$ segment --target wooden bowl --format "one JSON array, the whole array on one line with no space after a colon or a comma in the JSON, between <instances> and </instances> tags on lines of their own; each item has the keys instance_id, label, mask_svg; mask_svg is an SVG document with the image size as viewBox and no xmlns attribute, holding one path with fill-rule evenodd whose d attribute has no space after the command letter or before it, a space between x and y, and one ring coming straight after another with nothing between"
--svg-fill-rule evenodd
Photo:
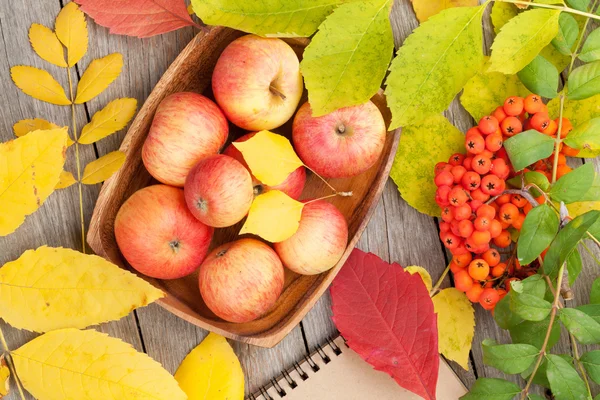
<instances>
[{"instance_id":1,"label":"wooden bowl","mask_svg":"<svg viewBox=\"0 0 600 400\"><path fill-rule=\"evenodd\" d=\"M160 288L168 295L158 303L176 315L194 324L232 339L264 347L272 347L287 335L302 319L328 287L355 246L377 203L388 177L399 139L399 129L388 134L382 156L376 165L366 172L353 178L328 180L339 191L353 191L353 197L337 197L330 199L346 217L349 227L349 242L344 255L334 268L322 274L313 276L302 276L287 270L284 291L274 307L260 319L247 323L229 323L215 316L205 305L199 292L197 273L177 280L158 280L142 276L147 281ZM87 240L92 249L99 255L124 268L131 269L119 251L114 234L114 221L119 208L128 197L136 191L155 182L142 163L141 150L152 122L155 111L163 98L175 92L191 91L211 96L211 74L218 58L227 45L245 33L227 28L215 27L196 36L177 58L165 73L152 92L132 124L121 146L121 150L128 154L125 163L118 173L103 185L91 221ZM315 175L309 174L302 198L316 198L332 193ZM241 224L232 227L216 230L211 248L237 238ZM371 99L380 109L389 127L390 114L381 91ZM285 39L300 56L308 43L308 39ZM275 131L290 137L291 132L291 121ZM240 136L245 132L231 125L230 140ZM300 104L306 100L306 94Z\"/></svg>"}]
</instances>

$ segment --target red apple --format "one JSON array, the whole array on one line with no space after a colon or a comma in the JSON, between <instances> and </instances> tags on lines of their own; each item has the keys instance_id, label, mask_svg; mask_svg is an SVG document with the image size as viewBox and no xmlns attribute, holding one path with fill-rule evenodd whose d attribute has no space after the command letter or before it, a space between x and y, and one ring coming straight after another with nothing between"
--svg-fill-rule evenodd
<instances>
[{"instance_id":1,"label":"red apple","mask_svg":"<svg viewBox=\"0 0 600 400\"><path fill-rule=\"evenodd\" d=\"M279 190L285 193L293 199L298 199L302 193L306 179L306 175L305 168L302 166L293 171L281 184L274 186L269 186L262 183L252 175L255 196L266 192L270 190ZM234 158L241 163L251 172L242 154L235 146L231 144L222 153ZM257 133L253 132L254 133L249 133L235 140L235 142L244 142L252 137Z\"/></svg>"},{"instance_id":2,"label":"red apple","mask_svg":"<svg viewBox=\"0 0 600 400\"><path fill-rule=\"evenodd\" d=\"M254 196L251 175L242 164L231 157L219 154L211 156L200 161L191 170L186 180L184 189L186 201L189 209L196 218L207 225L214 227L227 227L235 224L244 218L250 209Z\"/></svg>"},{"instance_id":3,"label":"red apple","mask_svg":"<svg viewBox=\"0 0 600 400\"><path fill-rule=\"evenodd\" d=\"M223 113L215 103L206 97L196 93L182 92L167 96L160 104L156 112L149 132L142 150L142 159L146 168L154 178L165 184L182 187L191 168L200 160L210 155L217 154L226 142L228 135L228 123Z\"/></svg>"},{"instance_id":4,"label":"red apple","mask_svg":"<svg viewBox=\"0 0 600 400\"><path fill-rule=\"evenodd\" d=\"M355 176L364 172L374 165L379 158L383 150L386 137L386 127L383 117L376 105L370 101L364 104L340 109L326 115L313 118L311 108L308 102L302 105L294 118L292 132L293 143L299 156L308 167L324 178L338 178Z\"/></svg>"},{"instance_id":5,"label":"red apple","mask_svg":"<svg viewBox=\"0 0 600 400\"><path fill-rule=\"evenodd\" d=\"M308 202L303 208L299 227L296 233L285 241L274 244L275 250L286 267L299 274L308 275L318 274L328 270L335 266L342 256L346 248L348 240L348 228L345 218L335 206L323 200Z\"/></svg>"},{"instance_id":6,"label":"red apple","mask_svg":"<svg viewBox=\"0 0 600 400\"><path fill-rule=\"evenodd\" d=\"M154 185L142 189L134 193L121 207L115 219L115 236L121 252L130 265L142 274L159 279L176 279L190 274L198 268L206 256L213 234L213 229L198 221L188 210L182 189L164 185Z\"/></svg>"},{"instance_id":7,"label":"red apple","mask_svg":"<svg viewBox=\"0 0 600 400\"><path fill-rule=\"evenodd\" d=\"M214 69L212 79L212 87L215 98L229 120L243 129L256 131L273 129L280 126L289 120L298 106L303 90L298 58L290 46L281 39L260 37L255 35L246 35L230 43L220 56Z\"/></svg>"},{"instance_id":8,"label":"red apple","mask_svg":"<svg viewBox=\"0 0 600 400\"><path fill-rule=\"evenodd\" d=\"M240 323L251 321L261 316L273 306L282 292L284 281L284 272L282 264L276 253L266 244L255 239L247 238L225 244L213 250L207 257L200 269L199 280L200 292L207 306L219 317L227 321Z\"/></svg>"}]
</instances>

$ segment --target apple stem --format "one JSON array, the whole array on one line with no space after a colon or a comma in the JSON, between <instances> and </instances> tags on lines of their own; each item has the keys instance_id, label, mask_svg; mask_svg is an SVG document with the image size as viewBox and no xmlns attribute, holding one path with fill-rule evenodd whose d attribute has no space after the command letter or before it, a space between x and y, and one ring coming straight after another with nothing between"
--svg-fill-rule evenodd
<instances>
[{"instance_id":1,"label":"apple stem","mask_svg":"<svg viewBox=\"0 0 600 400\"><path fill-rule=\"evenodd\" d=\"M180 243L178 239L175 239L170 242L169 243L170 248L172 249L174 253L178 253L180 249Z\"/></svg>"},{"instance_id":2,"label":"apple stem","mask_svg":"<svg viewBox=\"0 0 600 400\"><path fill-rule=\"evenodd\" d=\"M343 197L349 197L353 196L353 192L351 191L344 191L340 192L336 192L336 195Z\"/></svg>"},{"instance_id":3,"label":"apple stem","mask_svg":"<svg viewBox=\"0 0 600 400\"><path fill-rule=\"evenodd\" d=\"M286 96L282 93L276 88L272 85L270 85L269 88L270 91L274 94L278 96L283 100L286 100Z\"/></svg>"},{"instance_id":4,"label":"apple stem","mask_svg":"<svg viewBox=\"0 0 600 400\"><path fill-rule=\"evenodd\" d=\"M344 124L342 123L341 122L339 126L338 124L337 131L337 133L340 134L340 135L345 133L346 129Z\"/></svg>"}]
</instances>

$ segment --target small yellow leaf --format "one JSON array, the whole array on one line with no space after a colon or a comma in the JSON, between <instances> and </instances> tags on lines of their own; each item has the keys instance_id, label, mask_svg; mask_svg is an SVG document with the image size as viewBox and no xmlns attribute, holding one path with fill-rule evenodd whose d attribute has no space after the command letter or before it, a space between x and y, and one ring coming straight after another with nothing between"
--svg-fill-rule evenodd
<instances>
[{"instance_id":1,"label":"small yellow leaf","mask_svg":"<svg viewBox=\"0 0 600 400\"><path fill-rule=\"evenodd\" d=\"M67 188L71 186L77 182L77 181L71 172L66 171L62 171L60 175L58 184L55 186L55 190L58 189L62 189Z\"/></svg>"},{"instance_id":2,"label":"small yellow leaf","mask_svg":"<svg viewBox=\"0 0 600 400\"><path fill-rule=\"evenodd\" d=\"M441 11L450 8L457 7L478 6L478 0L412 0L413 9L420 23L424 22L432 16L440 12Z\"/></svg>"},{"instance_id":3,"label":"small yellow leaf","mask_svg":"<svg viewBox=\"0 0 600 400\"><path fill-rule=\"evenodd\" d=\"M29 66L15 66L11 68L11 76L16 86L22 90L26 94L34 98L54 104L59 105L70 105L71 101L67 97L64 90L58 82L47 71Z\"/></svg>"},{"instance_id":4,"label":"small yellow leaf","mask_svg":"<svg viewBox=\"0 0 600 400\"><path fill-rule=\"evenodd\" d=\"M418 266L409 266L404 269L411 274L418 273L421 277L429 293L432 289L432 279L428 271L422 267Z\"/></svg>"},{"instance_id":5,"label":"small yellow leaf","mask_svg":"<svg viewBox=\"0 0 600 400\"><path fill-rule=\"evenodd\" d=\"M10 380L10 371L5 360L4 355L0 355L0 399L8 395L10 387L9 388Z\"/></svg>"},{"instance_id":6,"label":"small yellow leaf","mask_svg":"<svg viewBox=\"0 0 600 400\"><path fill-rule=\"evenodd\" d=\"M280 135L267 131L260 131L249 140L242 142L234 142L233 145L241 152L253 175L260 181L269 186L275 186L281 183L294 171L299 167L304 165L297 155L288 139Z\"/></svg>"},{"instance_id":7,"label":"small yellow leaf","mask_svg":"<svg viewBox=\"0 0 600 400\"><path fill-rule=\"evenodd\" d=\"M189 400L242 400L244 396L244 375L239 361L233 350L225 338L214 333L210 334L194 349L187 355L175 374L175 378L183 391L187 394Z\"/></svg>"},{"instance_id":8,"label":"small yellow leaf","mask_svg":"<svg viewBox=\"0 0 600 400\"><path fill-rule=\"evenodd\" d=\"M292 236L298 229L302 211L304 204L291 198L281 191L275 190L271 190L256 197L250 208L248 216L245 223L241 229L240 234L248 233L255 234L270 242L280 242L285 240Z\"/></svg>"},{"instance_id":9,"label":"small yellow leaf","mask_svg":"<svg viewBox=\"0 0 600 400\"><path fill-rule=\"evenodd\" d=\"M56 18L55 25L56 35L60 41L67 49L67 54L68 66L72 67L86 54L88 47L88 31L85 16L76 3L70 1L62 9Z\"/></svg>"},{"instance_id":10,"label":"small yellow leaf","mask_svg":"<svg viewBox=\"0 0 600 400\"><path fill-rule=\"evenodd\" d=\"M27 119L21 120L14 124L13 127L14 132L17 137L23 136L30 132L37 130L44 130L57 129L61 127L53 123L43 119L36 118L34 119Z\"/></svg>"},{"instance_id":11,"label":"small yellow leaf","mask_svg":"<svg viewBox=\"0 0 600 400\"><path fill-rule=\"evenodd\" d=\"M187 398L173 377L158 363L145 354L137 352L130 344L93 330L82 331L74 329L64 329L47 333L34 339L11 353L23 387L38 400L70 400L75 399L98 400L183 400Z\"/></svg>"},{"instance_id":12,"label":"small yellow leaf","mask_svg":"<svg viewBox=\"0 0 600 400\"><path fill-rule=\"evenodd\" d=\"M63 47L55 33L50 29L43 25L34 23L30 28L29 35L30 42L35 52L43 59L51 63L60 67L68 67L64 57L64 51Z\"/></svg>"},{"instance_id":13,"label":"small yellow leaf","mask_svg":"<svg viewBox=\"0 0 600 400\"><path fill-rule=\"evenodd\" d=\"M118 53L114 53L102 58L93 60L88 67L81 78L78 85L75 103L80 104L87 102L101 93L120 75L123 64L123 56Z\"/></svg>"},{"instance_id":14,"label":"small yellow leaf","mask_svg":"<svg viewBox=\"0 0 600 400\"><path fill-rule=\"evenodd\" d=\"M95 113L91 120L83 129L78 143L85 144L92 144L124 128L134 115L137 108L137 100L132 98L122 98L111 101L106 107Z\"/></svg>"},{"instance_id":15,"label":"small yellow leaf","mask_svg":"<svg viewBox=\"0 0 600 400\"><path fill-rule=\"evenodd\" d=\"M27 250L16 260L5 264L0 270L0 317L16 328L37 332L44 332L65 328L81 328L122 318L136 308L145 306L162 297L163 293L142 279L98 256L84 254L71 249L42 246L35 250Z\"/></svg>"},{"instance_id":16,"label":"small yellow leaf","mask_svg":"<svg viewBox=\"0 0 600 400\"><path fill-rule=\"evenodd\" d=\"M25 136L5 143L0 143L0 197L0 236L5 236L15 231L23 222L26 216L36 211L53 191L59 180L59 176L64 167L67 136L66 128L42 131L38 130Z\"/></svg>"},{"instance_id":17,"label":"small yellow leaf","mask_svg":"<svg viewBox=\"0 0 600 400\"><path fill-rule=\"evenodd\" d=\"M454 288L446 288L433 297L434 309L438 319L438 334L439 352L449 359L455 361L467 371L469 368L468 360L474 334L475 322L473 306L464 293Z\"/></svg>"},{"instance_id":18,"label":"small yellow leaf","mask_svg":"<svg viewBox=\"0 0 600 400\"><path fill-rule=\"evenodd\" d=\"M120 151L113 151L86 165L81 182L88 185L96 184L104 181L111 177L114 173L118 171L125 161L126 156L124 152Z\"/></svg>"}]
</instances>

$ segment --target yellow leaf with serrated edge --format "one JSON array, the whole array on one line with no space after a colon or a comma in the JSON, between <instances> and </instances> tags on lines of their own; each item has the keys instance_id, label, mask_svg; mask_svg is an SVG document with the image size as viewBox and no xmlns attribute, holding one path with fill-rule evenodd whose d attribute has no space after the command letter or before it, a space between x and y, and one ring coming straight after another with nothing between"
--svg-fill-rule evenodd
<instances>
[{"instance_id":1,"label":"yellow leaf with serrated edge","mask_svg":"<svg viewBox=\"0 0 600 400\"><path fill-rule=\"evenodd\" d=\"M118 171L125 161L126 156L124 152L120 151L113 151L86 165L81 182L88 185L95 184L105 181Z\"/></svg>"},{"instance_id":2,"label":"yellow leaf with serrated edge","mask_svg":"<svg viewBox=\"0 0 600 400\"><path fill-rule=\"evenodd\" d=\"M413 274L418 273L421 277L429 293L432 289L432 279L428 271L422 267L418 266L409 266L404 269L412 275Z\"/></svg>"},{"instance_id":3,"label":"yellow leaf with serrated edge","mask_svg":"<svg viewBox=\"0 0 600 400\"><path fill-rule=\"evenodd\" d=\"M0 143L0 197L0 236L5 236L15 231L24 222L25 217L36 211L53 191L59 180L60 174L64 167L67 136L66 128L42 131L40 130L32 132L20 138L4 143Z\"/></svg>"},{"instance_id":4,"label":"yellow leaf with serrated edge","mask_svg":"<svg viewBox=\"0 0 600 400\"><path fill-rule=\"evenodd\" d=\"M123 56L118 53L114 53L99 59L93 60L88 67L81 78L78 85L75 103L78 104L84 103L92 99L101 93L120 75L123 64Z\"/></svg>"},{"instance_id":5,"label":"yellow leaf with serrated edge","mask_svg":"<svg viewBox=\"0 0 600 400\"><path fill-rule=\"evenodd\" d=\"M74 329L64 329L51 332L38 337L11 353L23 387L38 400L70 400L74 399L97 400L183 400L187 398L173 377L158 363L145 354L137 352L130 344L93 330L82 331Z\"/></svg>"},{"instance_id":6,"label":"yellow leaf with serrated edge","mask_svg":"<svg viewBox=\"0 0 600 400\"><path fill-rule=\"evenodd\" d=\"M210 332L207 337L194 349L184 359L174 376L181 388L187 395L189 400L244 400L244 374L239 361L232 348L224 337Z\"/></svg>"},{"instance_id":7,"label":"yellow leaf with serrated edge","mask_svg":"<svg viewBox=\"0 0 600 400\"><path fill-rule=\"evenodd\" d=\"M55 189L62 189L67 188L71 186L77 182L77 181L71 172L66 171L62 171L60 175L58 184L55 187Z\"/></svg>"},{"instance_id":8,"label":"yellow leaf with serrated edge","mask_svg":"<svg viewBox=\"0 0 600 400\"><path fill-rule=\"evenodd\" d=\"M51 63L60 67L67 67L67 63L65 60L63 47L55 33L50 29L43 25L34 23L30 28L29 33L29 40L35 52L43 59Z\"/></svg>"},{"instance_id":9,"label":"yellow leaf with serrated edge","mask_svg":"<svg viewBox=\"0 0 600 400\"><path fill-rule=\"evenodd\" d=\"M474 310L472 305L464 293L454 288L446 288L433 297L434 310L437 315L438 321L438 351L448 359L456 362L466 370L469 370L469 354L472 344L475 326Z\"/></svg>"},{"instance_id":10,"label":"yellow leaf with serrated edge","mask_svg":"<svg viewBox=\"0 0 600 400\"><path fill-rule=\"evenodd\" d=\"M83 127L79 141L80 144L92 144L124 128L134 115L137 108L137 100L132 98L121 98L112 101L100 111L96 112L89 123Z\"/></svg>"},{"instance_id":11,"label":"yellow leaf with serrated edge","mask_svg":"<svg viewBox=\"0 0 600 400\"><path fill-rule=\"evenodd\" d=\"M600 117L600 94L583 100L572 100L565 98L564 100L563 117L568 118L573 126L576 127L594 118ZM548 102L548 112L551 118L558 118L560 107L560 95ZM593 158L599 155L598 152L590 149L582 149L577 155L578 158Z\"/></svg>"},{"instance_id":12,"label":"yellow leaf with serrated edge","mask_svg":"<svg viewBox=\"0 0 600 400\"><path fill-rule=\"evenodd\" d=\"M447 162L452 153L465 153L464 141L466 137L444 117L440 115L435 115L420 123L404 127L390 175L397 185L402 197L407 203L421 212L433 216L440 216L440 208L435 202L435 193L437 188L434 182L434 168L436 163L442 161Z\"/></svg>"},{"instance_id":13,"label":"yellow leaf with serrated edge","mask_svg":"<svg viewBox=\"0 0 600 400\"><path fill-rule=\"evenodd\" d=\"M4 355L0 355L0 399L9 394L10 375L10 371L7 365L5 360Z\"/></svg>"},{"instance_id":14,"label":"yellow leaf with serrated edge","mask_svg":"<svg viewBox=\"0 0 600 400\"><path fill-rule=\"evenodd\" d=\"M281 191L276 190L272 190L256 197L250 208L246 221L241 229L240 234L248 233L255 234L268 241L274 243L284 241L293 235L298 229L304 204L291 198Z\"/></svg>"},{"instance_id":15,"label":"yellow leaf with serrated edge","mask_svg":"<svg viewBox=\"0 0 600 400\"><path fill-rule=\"evenodd\" d=\"M430 17L445 9L456 7L477 6L478 4L478 0L412 0L412 5L417 18L420 22L424 22Z\"/></svg>"},{"instance_id":16,"label":"yellow leaf with serrated edge","mask_svg":"<svg viewBox=\"0 0 600 400\"><path fill-rule=\"evenodd\" d=\"M43 119L36 118L34 119L25 119L19 121L13 125L13 129L15 136L20 137L25 135L30 132L38 130L47 130L58 129L62 127ZM71 146L75 142L68 136L67 143L67 147ZM68 130L67 126L64 128Z\"/></svg>"},{"instance_id":17,"label":"yellow leaf with serrated edge","mask_svg":"<svg viewBox=\"0 0 600 400\"><path fill-rule=\"evenodd\" d=\"M67 49L67 56L68 66L73 66L86 54L88 47L88 31L85 16L76 3L70 1L62 9L56 18L55 27L56 34L58 38Z\"/></svg>"},{"instance_id":18,"label":"yellow leaf with serrated edge","mask_svg":"<svg viewBox=\"0 0 600 400\"><path fill-rule=\"evenodd\" d=\"M241 152L253 175L260 181L269 186L275 186L281 183L294 171L299 167L304 165L297 155L288 139L280 135L267 131L260 131L251 138L243 142L234 142L233 145Z\"/></svg>"},{"instance_id":19,"label":"yellow leaf with serrated edge","mask_svg":"<svg viewBox=\"0 0 600 400\"><path fill-rule=\"evenodd\" d=\"M70 105L71 101L67 97L63 88L47 71L29 66L15 66L10 69L12 79L16 86L26 94L36 99L58 105Z\"/></svg>"},{"instance_id":20,"label":"yellow leaf with serrated edge","mask_svg":"<svg viewBox=\"0 0 600 400\"><path fill-rule=\"evenodd\" d=\"M36 332L44 332L64 328L81 328L122 318L136 308L145 306L162 297L163 293L142 279L98 256L84 254L71 249L42 246L35 250L27 250L16 260L5 264L0 270L0 317L14 327Z\"/></svg>"}]
</instances>

